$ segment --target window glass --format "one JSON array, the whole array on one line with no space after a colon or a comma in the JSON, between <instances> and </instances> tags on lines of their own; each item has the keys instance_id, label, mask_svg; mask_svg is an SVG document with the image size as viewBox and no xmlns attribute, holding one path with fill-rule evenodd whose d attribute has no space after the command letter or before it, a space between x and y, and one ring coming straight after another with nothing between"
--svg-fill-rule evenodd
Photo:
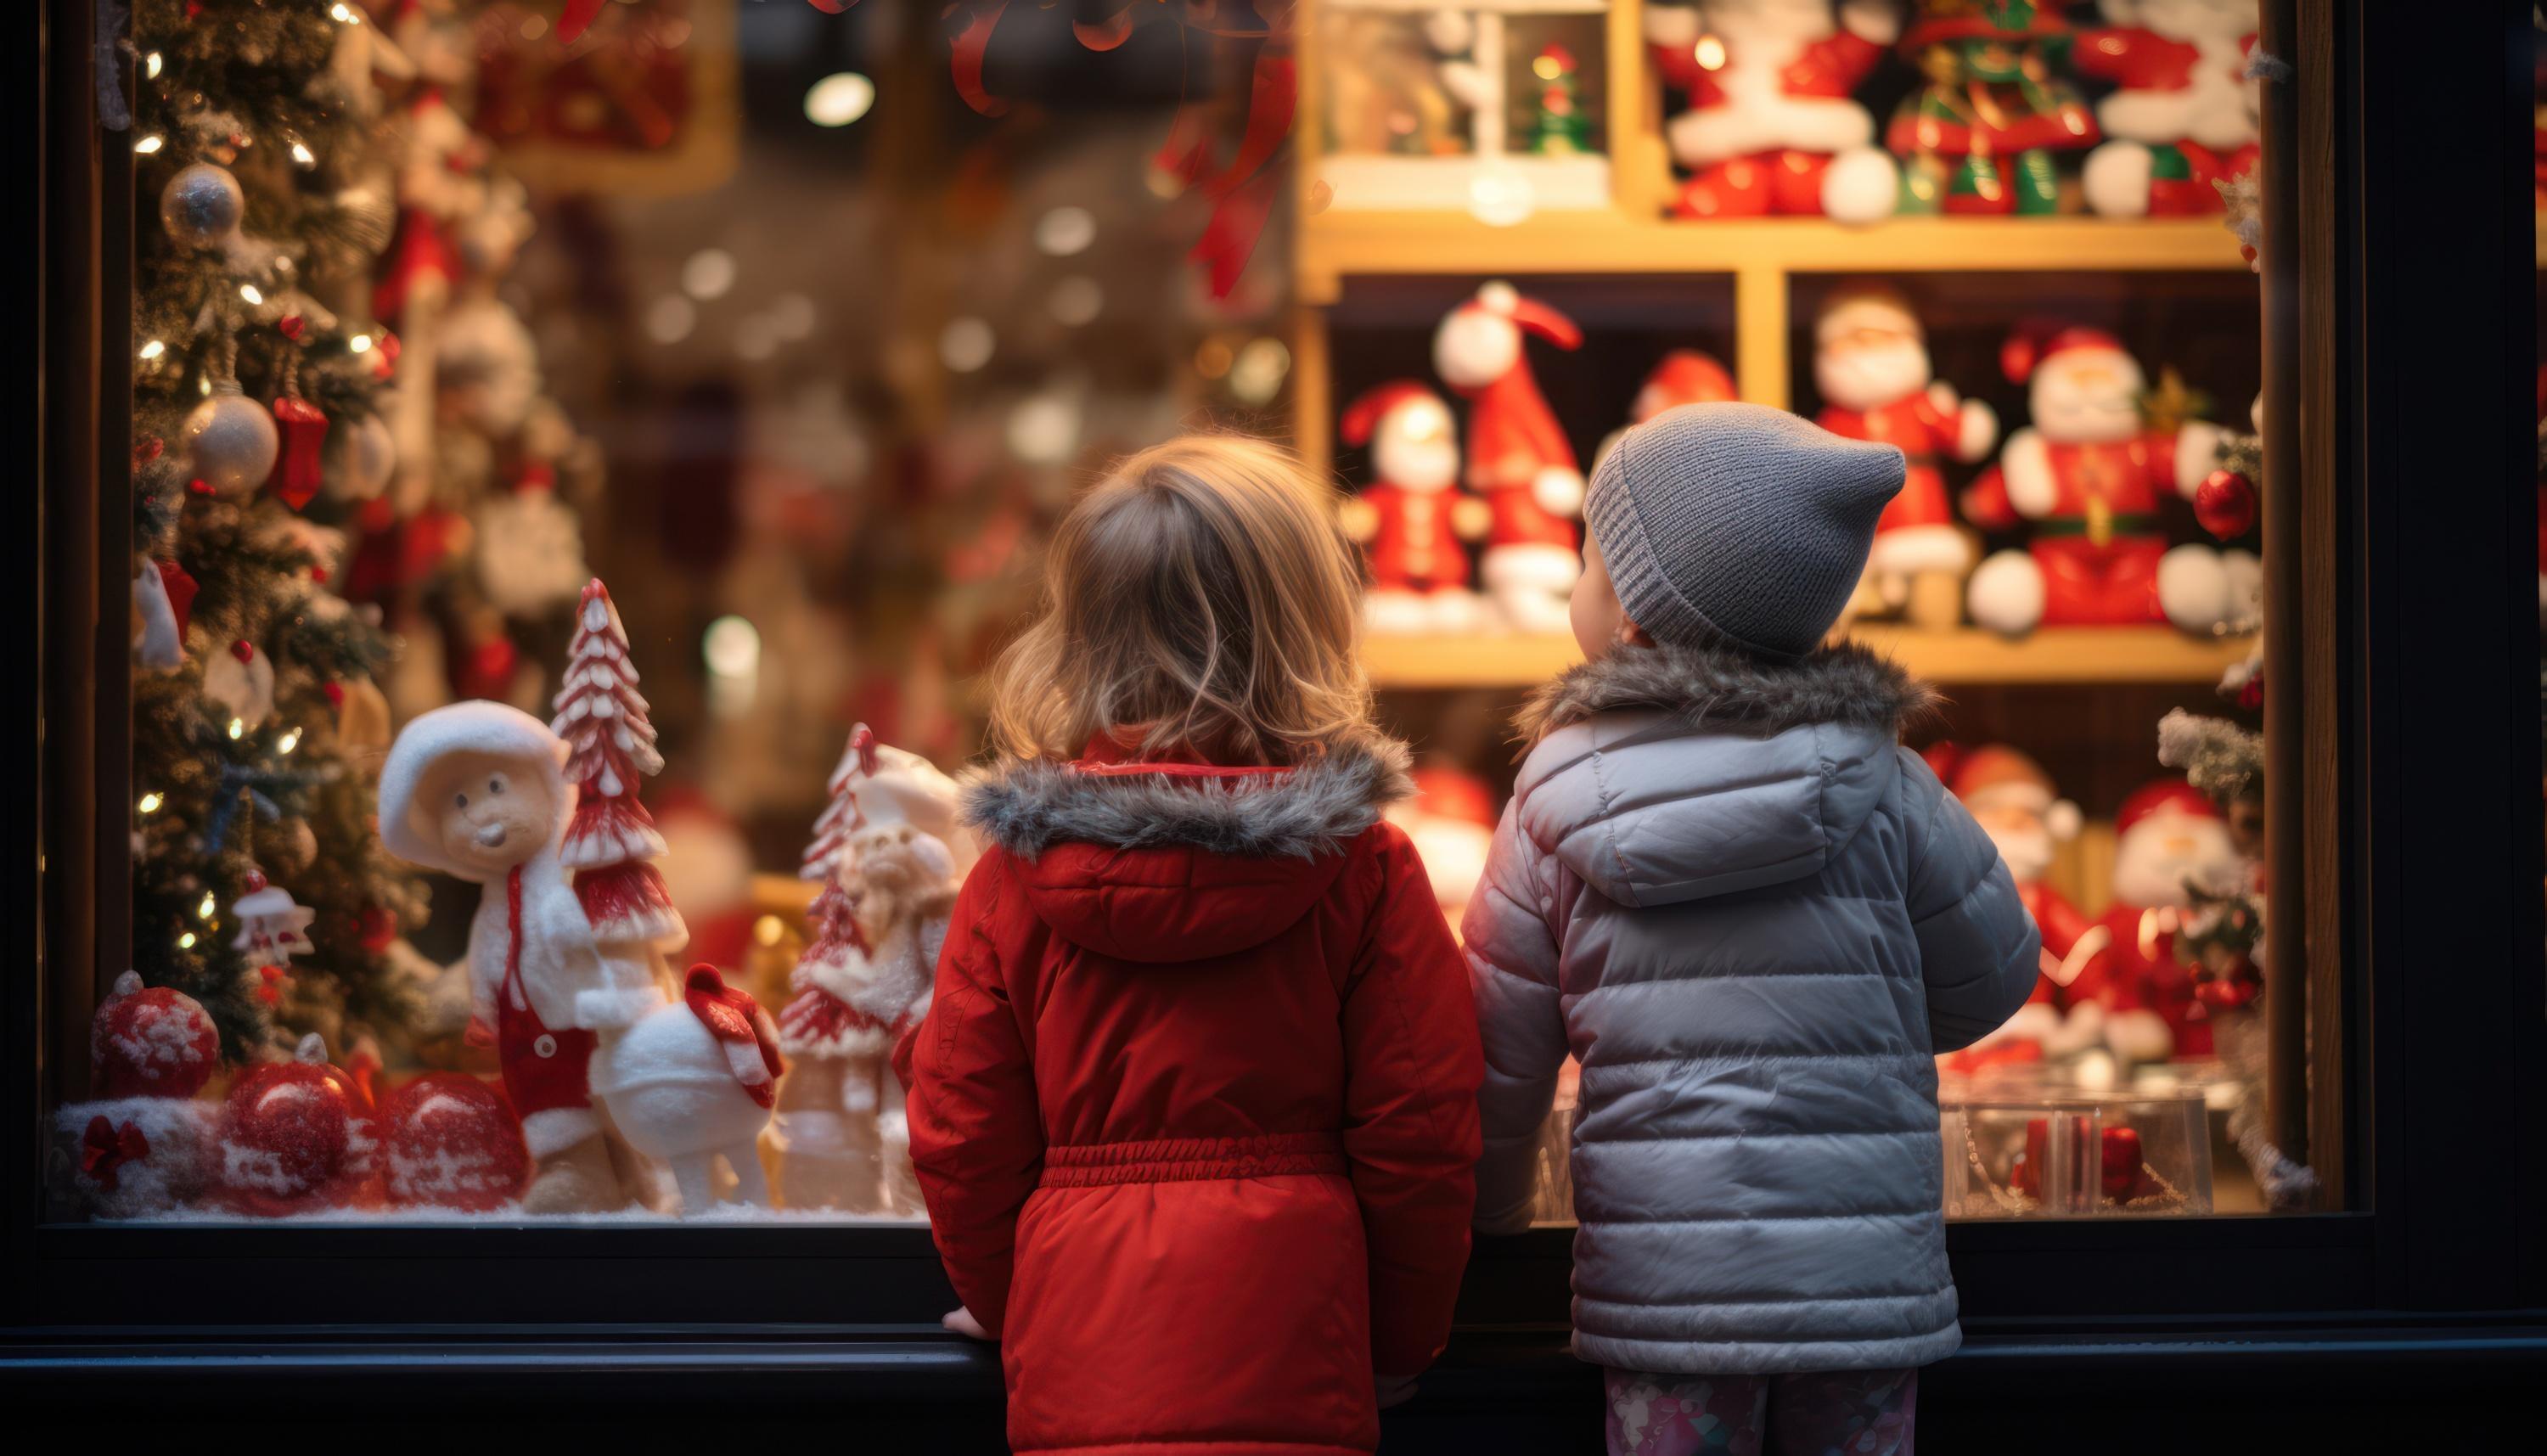
<instances>
[{"instance_id":1,"label":"window glass","mask_svg":"<svg viewBox=\"0 0 2547 1456\"><path fill-rule=\"evenodd\" d=\"M1417 746L1419 797L1397 811L1455 928L1517 776L1512 711L1580 656L1566 620L1584 478L1625 429L1683 403L1748 399L1903 449L1911 468L1835 636L1873 646L1941 691L1902 736L2002 853L2052 953L2016 1020L1939 1058L1938 1199L1951 1219L2187 1217L2310 1205L2310 1175L2266 1136L2265 1094L2307 1082L2264 1051L2260 450L2253 6L1622 6L1559 0L1102 8L651 0L597 6L491 0L142 0L133 13L132 964L97 978L92 1067L67 1070L49 1120L48 1214L66 1219L397 1221L918 1219L893 1050L922 1013L951 890L973 859L952 777L984 750L980 669L1035 604L1039 548L1075 493L1119 455L1196 427L1274 434L1330 473L1370 567L1363 655L1389 726ZM1540 1144L1537 1218L1573 1218L1568 1146L1591 1079L1568 1062Z\"/></svg>"}]
</instances>

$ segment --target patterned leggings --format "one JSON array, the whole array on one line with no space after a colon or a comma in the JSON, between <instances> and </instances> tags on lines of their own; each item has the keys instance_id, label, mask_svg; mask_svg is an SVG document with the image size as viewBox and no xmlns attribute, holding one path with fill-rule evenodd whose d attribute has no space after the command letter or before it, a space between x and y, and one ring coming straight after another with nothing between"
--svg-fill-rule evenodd
<instances>
[{"instance_id":1,"label":"patterned leggings","mask_svg":"<svg viewBox=\"0 0 2547 1456\"><path fill-rule=\"evenodd\" d=\"M1759 1376L1686 1376L1649 1374L1612 1369L1605 1371L1609 1456L1702 1456L1706 1453L1758 1456L1909 1456L1913 1446L1916 1369L1876 1370Z\"/></svg>"}]
</instances>

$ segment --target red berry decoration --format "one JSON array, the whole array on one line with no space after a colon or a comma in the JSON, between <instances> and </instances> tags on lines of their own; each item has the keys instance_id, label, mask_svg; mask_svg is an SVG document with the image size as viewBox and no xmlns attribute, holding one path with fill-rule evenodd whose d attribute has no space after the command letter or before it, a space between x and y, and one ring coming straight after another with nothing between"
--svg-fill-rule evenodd
<instances>
[{"instance_id":1,"label":"red berry decoration","mask_svg":"<svg viewBox=\"0 0 2547 1456\"><path fill-rule=\"evenodd\" d=\"M2242 536L2254 525L2257 509L2254 487L2247 477L2237 471L2224 469L2212 471L2197 488L2193 501L2197 521L2218 540L2227 541Z\"/></svg>"},{"instance_id":2,"label":"red berry decoration","mask_svg":"<svg viewBox=\"0 0 2547 1456\"><path fill-rule=\"evenodd\" d=\"M143 987L136 973L127 972L117 980L107 1001L98 1008L92 1023L92 1091L97 1098L154 1097L191 1098L210 1080L220 1063L219 1035L210 1017L196 1000L170 987Z\"/></svg>"},{"instance_id":3,"label":"red berry decoration","mask_svg":"<svg viewBox=\"0 0 2547 1456\"><path fill-rule=\"evenodd\" d=\"M455 1072L434 1072L420 1077L389 1095L378 1122L389 1202L396 1207L428 1207L486 1213L519 1199L530 1172L530 1158L517 1118L501 1095L476 1076Z\"/></svg>"},{"instance_id":4,"label":"red berry decoration","mask_svg":"<svg viewBox=\"0 0 2547 1456\"><path fill-rule=\"evenodd\" d=\"M355 1200L371 1170L373 1149L368 1105L352 1077L323 1062L323 1047L314 1033L303 1041L299 1062L255 1066L234 1083L222 1113L216 1150L217 1177L223 1200L236 1212L263 1217L277 1217L348 1205Z\"/></svg>"}]
</instances>

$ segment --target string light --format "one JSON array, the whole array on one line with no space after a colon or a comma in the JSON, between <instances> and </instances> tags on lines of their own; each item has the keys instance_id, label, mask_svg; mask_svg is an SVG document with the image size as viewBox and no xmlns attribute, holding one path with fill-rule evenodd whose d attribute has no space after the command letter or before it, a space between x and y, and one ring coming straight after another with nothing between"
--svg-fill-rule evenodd
<instances>
[{"instance_id":1,"label":"string light","mask_svg":"<svg viewBox=\"0 0 2547 1456\"><path fill-rule=\"evenodd\" d=\"M288 731L278 740L276 745L279 753L288 754L295 750L302 737L302 730L295 728Z\"/></svg>"},{"instance_id":2,"label":"string light","mask_svg":"<svg viewBox=\"0 0 2547 1456\"><path fill-rule=\"evenodd\" d=\"M357 354L369 352L374 346L375 341L369 333L357 333L350 338L347 346L350 352Z\"/></svg>"},{"instance_id":3,"label":"string light","mask_svg":"<svg viewBox=\"0 0 2547 1456\"><path fill-rule=\"evenodd\" d=\"M138 357L145 361L157 360L165 354L166 348L163 341L155 339L146 342L139 351Z\"/></svg>"},{"instance_id":4,"label":"string light","mask_svg":"<svg viewBox=\"0 0 2547 1456\"><path fill-rule=\"evenodd\" d=\"M351 26L359 26L362 22L361 14L340 1L330 6L328 13L330 17L339 23Z\"/></svg>"},{"instance_id":5,"label":"string light","mask_svg":"<svg viewBox=\"0 0 2547 1456\"><path fill-rule=\"evenodd\" d=\"M156 79L161 73L163 62L161 52L153 51L146 54L144 58L144 71L145 79Z\"/></svg>"},{"instance_id":6,"label":"string light","mask_svg":"<svg viewBox=\"0 0 2547 1456\"><path fill-rule=\"evenodd\" d=\"M261 291L251 284L242 284L239 291L242 298L252 305L261 305L265 300Z\"/></svg>"},{"instance_id":7,"label":"string light","mask_svg":"<svg viewBox=\"0 0 2547 1456\"><path fill-rule=\"evenodd\" d=\"M212 384L208 375L200 375L199 380L199 394L209 396L212 391Z\"/></svg>"},{"instance_id":8,"label":"string light","mask_svg":"<svg viewBox=\"0 0 2547 1456\"><path fill-rule=\"evenodd\" d=\"M241 738L245 728L242 719L232 718L227 725L227 736L234 740Z\"/></svg>"},{"instance_id":9,"label":"string light","mask_svg":"<svg viewBox=\"0 0 2547 1456\"><path fill-rule=\"evenodd\" d=\"M156 791L144 795L138 802L137 807L140 813L144 814L155 813L164 803L163 796Z\"/></svg>"},{"instance_id":10,"label":"string light","mask_svg":"<svg viewBox=\"0 0 2547 1456\"><path fill-rule=\"evenodd\" d=\"M191 950L196 943L197 938L193 932L186 932L179 937L177 943L181 950Z\"/></svg>"},{"instance_id":11,"label":"string light","mask_svg":"<svg viewBox=\"0 0 2547 1456\"><path fill-rule=\"evenodd\" d=\"M136 154L149 155L157 153L164 145L164 136L153 134L141 138L134 143L133 149Z\"/></svg>"},{"instance_id":12,"label":"string light","mask_svg":"<svg viewBox=\"0 0 2547 1456\"><path fill-rule=\"evenodd\" d=\"M314 167L316 159L314 155L304 141L294 137L290 144L290 151L296 163L305 168Z\"/></svg>"},{"instance_id":13,"label":"string light","mask_svg":"<svg viewBox=\"0 0 2547 1456\"><path fill-rule=\"evenodd\" d=\"M869 77L853 72L838 72L821 78L809 89L804 99L804 115L817 127L835 128L848 126L866 115L875 100L876 89Z\"/></svg>"},{"instance_id":14,"label":"string light","mask_svg":"<svg viewBox=\"0 0 2547 1456\"><path fill-rule=\"evenodd\" d=\"M1701 37L1694 49L1694 58L1701 68L1712 71L1721 69L1726 62L1727 56L1726 48L1721 39L1713 35Z\"/></svg>"},{"instance_id":15,"label":"string light","mask_svg":"<svg viewBox=\"0 0 2547 1456\"><path fill-rule=\"evenodd\" d=\"M216 912L217 906L216 897L213 892L207 891L197 908L199 919L210 920Z\"/></svg>"}]
</instances>

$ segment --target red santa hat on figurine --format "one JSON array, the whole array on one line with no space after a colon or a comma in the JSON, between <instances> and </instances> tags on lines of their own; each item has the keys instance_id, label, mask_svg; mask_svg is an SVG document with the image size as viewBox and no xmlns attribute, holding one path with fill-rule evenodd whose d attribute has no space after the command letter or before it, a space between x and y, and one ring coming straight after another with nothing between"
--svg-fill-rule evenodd
<instances>
[{"instance_id":1,"label":"red santa hat on figurine","mask_svg":"<svg viewBox=\"0 0 2547 1456\"><path fill-rule=\"evenodd\" d=\"M2117 811L2113 901L2102 922L2112 942L2075 987L2107 1005L2107 1042L2128 1061L2210 1054L2210 1028L2196 998L2193 972L2176 954L2175 938L2192 900L2189 884L2229 891L2239 884L2242 862L2223 817L2210 799L2179 777L2152 780L2125 800Z\"/></svg>"},{"instance_id":2,"label":"red santa hat on figurine","mask_svg":"<svg viewBox=\"0 0 2547 1456\"><path fill-rule=\"evenodd\" d=\"M1491 509L1482 573L1486 587L1518 630L1557 632L1566 628L1566 598L1579 571L1575 528L1569 523L1579 514L1586 485L1572 447L1536 383L1523 346L1527 334L1571 351L1583 342L1579 328L1563 314L1500 282L1491 282L1445 316L1434 335L1434 363L1440 378L1471 402L1466 455L1467 483L1485 497Z\"/></svg>"}]
</instances>

